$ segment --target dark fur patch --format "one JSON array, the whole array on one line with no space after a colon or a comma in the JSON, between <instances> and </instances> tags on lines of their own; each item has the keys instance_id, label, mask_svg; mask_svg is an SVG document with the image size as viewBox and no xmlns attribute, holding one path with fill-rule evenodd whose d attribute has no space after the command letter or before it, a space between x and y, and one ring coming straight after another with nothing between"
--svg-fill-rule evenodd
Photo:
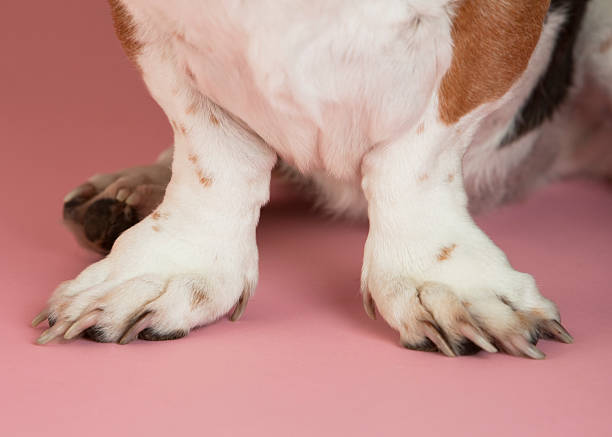
<instances>
[{"instance_id":1,"label":"dark fur patch","mask_svg":"<svg viewBox=\"0 0 612 437\"><path fill-rule=\"evenodd\" d=\"M157 333L154 329L149 327L140 332L138 336L139 339L150 341L156 341L173 340L181 338L188 334L184 331L179 330L168 333Z\"/></svg>"},{"instance_id":2,"label":"dark fur patch","mask_svg":"<svg viewBox=\"0 0 612 437\"><path fill-rule=\"evenodd\" d=\"M481 351L481 348L468 339L464 339L458 343L454 343L452 346L453 350L457 355L461 356L474 355Z\"/></svg>"},{"instance_id":3,"label":"dark fur patch","mask_svg":"<svg viewBox=\"0 0 612 437\"><path fill-rule=\"evenodd\" d=\"M128 205L115 199L101 199L91 204L85 213L83 223L85 235L87 239L105 251L110 251L114 242L119 236L124 231L138 222L139 220L135 211Z\"/></svg>"},{"instance_id":4,"label":"dark fur patch","mask_svg":"<svg viewBox=\"0 0 612 437\"><path fill-rule=\"evenodd\" d=\"M564 102L573 83L574 67L574 49L576 41L584 16L588 0L552 0L549 12L564 10L566 18L558 33L557 38L547 69L536 85L526 102L515 117L514 124L511 131L507 133L501 143L500 147L510 144L541 125L546 121L551 119L560 105Z\"/></svg>"},{"instance_id":5,"label":"dark fur patch","mask_svg":"<svg viewBox=\"0 0 612 437\"><path fill-rule=\"evenodd\" d=\"M104 343L109 341L105 339L105 335L103 329L97 326L93 326L91 327L86 329L83 333L83 337L91 340L97 342Z\"/></svg>"},{"instance_id":6,"label":"dark fur patch","mask_svg":"<svg viewBox=\"0 0 612 437\"><path fill-rule=\"evenodd\" d=\"M417 344L403 343L402 345L406 348L412 350L430 352L434 352L438 351L438 349L434 343L428 338L425 338L423 341Z\"/></svg>"}]
</instances>

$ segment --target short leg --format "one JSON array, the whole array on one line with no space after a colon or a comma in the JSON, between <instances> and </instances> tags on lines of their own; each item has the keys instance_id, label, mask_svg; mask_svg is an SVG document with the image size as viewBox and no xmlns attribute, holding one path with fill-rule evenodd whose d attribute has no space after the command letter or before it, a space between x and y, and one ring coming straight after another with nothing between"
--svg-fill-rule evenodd
<instances>
[{"instance_id":1,"label":"short leg","mask_svg":"<svg viewBox=\"0 0 612 437\"><path fill-rule=\"evenodd\" d=\"M475 224L467 211L467 200L462 181L462 156L465 143L458 131L434 126L425 135L409 134L389 145L375 149L366 157L362 166L364 191L368 202L370 229L365 248L362 282L365 308L373 316L375 306L390 325L399 332L402 343L410 349L438 350L449 356L471 353L482 348L492 353L500 348L511 354L540 358L544 356L533 344L540 336L550 335L567 342L572 340L559 323L559 314L554 304L540 295L531 276L514 270L503 253Z\"/></svg>"},{"instance_id":2,"label":"short leg","mask_svg":"<svg viewBox=\"0 0 612 437\"><path fill-rule=\"evenodd\" d=\"M65 282L53 294L46 309L34 320L35 325L48 316L51 326L37 341L44 344L59 336L73 338L81 333L100 341L129 342L138 336L149 340L178 338L188 333L190 329L213 321L236 307L232 319L239 317L258 279L258 260L255 233L261 207L269 198L270 174L277 157L259 138L245 130L191 87L189 76L164 56L166 47L156 48L153 44L139 61L150 90L170 119L175 133L175 146L171 178L162 203L154 212L119 237L108 257L92 265L73 280Z\"/></svg>"}]
</instances>

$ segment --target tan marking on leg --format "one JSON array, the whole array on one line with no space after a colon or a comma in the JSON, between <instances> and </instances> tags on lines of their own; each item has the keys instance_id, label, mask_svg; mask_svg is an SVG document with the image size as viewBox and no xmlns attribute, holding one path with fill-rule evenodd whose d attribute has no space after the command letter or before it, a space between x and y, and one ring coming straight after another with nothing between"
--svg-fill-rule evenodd
<instances>
[{"instance_id":1,"label":"tan marking on leg","mask_svg":"<svg viewBox=\"0 0 612 437\"><path fill-rule=\"evenodd\" d=\"M132 17L120 0L109 0L109 4L111 9L111 14L114 24L115 31L117 36L120 41L123 48L129 58L134 61L141 51L143 46L143 44L135 38L136 28Z\"/></svg>"},{"instance_id":2,"label":"tan marking on leg","mask_svg":"<svg viewBox=\"0 0 612 437\"><path fill-rule=\"evenodd\" d=\"M451 255L457 246L456 244L452 244L451 246L443 247L439 253L437 257L438 261L444 261L450 258Z\"/></svg>"},{"instance_id":3,"label":"tan marking on leg","mask_svg":"<svg viewBox=\"0 0 612 437\"><path fill-rule=\"evenodd\" d=\"M198 168L197 171L197 175L199 179L200 185L201 183L204 187L208 187L213 184L212 183L212 178L208 177L204 174L202 169Z\"/></svg>"},{"instance_id":4,"label":"tan marking on leg","mask_svg":"<svg viewBox=\"0 0 612 437\"><path fill-rule=\"evenodd\" d=\"M599 49L600 53L604 53L611 49L612 47L612 37L609 37L608 39L601 43L600 47Z\"/></svg>"},{"instance_id":5,"label":"tan marking on leg","mask_svg":"<svg viewBox=\"0 0 612 437\"><path fill-rule=\"evenodd\" d=\"M192 290L191 301L191 309L193 310L197 308L198 307L210 302L210 298L207 292L204 290L198 288Z\"/></svg>"},{"instance_id":6,"label":"tan marking on leg","mask_svg":"<svg viewBox=\"0 0 612 437\"><path fill-rule=\"evenodd\" d=\"M549 6L551 0L460 0L453 21L451 33L453 41L453 56L450 67L443 78L439 91L440 99L440 119L447 124L454 124L462 117L484 103L496 100L504 95L525 70L540 36Z\"/></svg>"}]
</instances>

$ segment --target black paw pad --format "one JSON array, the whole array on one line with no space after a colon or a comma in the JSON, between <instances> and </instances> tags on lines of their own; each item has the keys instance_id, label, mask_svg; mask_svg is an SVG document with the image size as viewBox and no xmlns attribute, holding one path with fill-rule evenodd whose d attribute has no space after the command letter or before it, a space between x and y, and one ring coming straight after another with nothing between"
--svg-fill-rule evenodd
<instances>
[{"instance_id":1,"label":"black paw pad","mask_svg":"<svg viewBox=\"0 0 612 437\"><path fill-rule=\"evenodd\" d=\"M115 241L121 233L135 224L139 221L136 211L128 205L115 199L101 199L91 204L85 213L84 220L84 229L86 238L100 248L106 252L110 251Z\"/></svg>"},{"instance_id":2,"label":"black paw pad","mask_svg":"<svg viewBox=\"0 0 612 437\"><path fill-rule=\"evenodd\" d=\"M181 330L173 331L169 333L157 333L154 329L149 327L140 332L138 336L139 339L150 341L156 341L173 340L181 338L187 335L187 332Z\"/></svg>"}]
</instances>

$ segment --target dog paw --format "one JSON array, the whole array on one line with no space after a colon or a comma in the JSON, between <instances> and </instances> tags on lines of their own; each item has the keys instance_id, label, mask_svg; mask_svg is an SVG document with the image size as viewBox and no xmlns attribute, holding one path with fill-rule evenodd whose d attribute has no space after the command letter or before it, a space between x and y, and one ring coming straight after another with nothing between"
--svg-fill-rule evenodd
<instances>
[{"instance_id":1,"label":"dog paw","mask_svg":"<svg viewBox=\"0 0 612 437\"><path fill-rule=\"evenodd\" d=\"M501 350L512 355L541 359L545 356L535 345L540 338L550 338L566 343L574 341L570 335L560 323L559 313L554 303L542 296L531 276L512 269L502 252L491 244L483 244L475 257L472 251L462 250L467 244L448 246L430 257L431 261L409 269L396 262L399 257L366 257L362 286L364 307L370 316L374 317L376 308L390 326L399 332L401 343L409 349L438 351L448 356L473 354L481 349L492 353Z\"/></svg>"},{"instance_id":2,"label":"dog paw","mask_svg":"<svg viewBox=\"0 0 612 437\"><path fill-rule=\"evenodd\" d=\"M75 189L65 197L63 209L64 223L73 233L81 245L89 249L105 254L109 252L114 242L124 231L137 223L153 211L162 201L170 176L170 170L165 166L156 164L151 166L138 167L111 174L97 175Z\"/></svg>"},{"instance_id":3,"label":"dog paw","mask_svg":"<svg viewBox=\"0 0 612 437\"><path fill-rule=\"evenodd\" d=\"M72 339L81 334L95 341L127 343L137 338L148 340L165 340L183 337L195 327L207 324L226 314L235 306L231 319L236 320L243 312L257 278L257 255L254 239L239 239L237 233L224 239L219 231L208 236L201 233L185 234L190 225L181 220L181 213L174 222L170 213L157 211L120 236L108 257L90 266L74 279L61 284L52 295L46 307L32 322L35 326L48 319L50 327L38 338L38 343L44 344L56 338Z\"/></svg>"}]
</instances>

